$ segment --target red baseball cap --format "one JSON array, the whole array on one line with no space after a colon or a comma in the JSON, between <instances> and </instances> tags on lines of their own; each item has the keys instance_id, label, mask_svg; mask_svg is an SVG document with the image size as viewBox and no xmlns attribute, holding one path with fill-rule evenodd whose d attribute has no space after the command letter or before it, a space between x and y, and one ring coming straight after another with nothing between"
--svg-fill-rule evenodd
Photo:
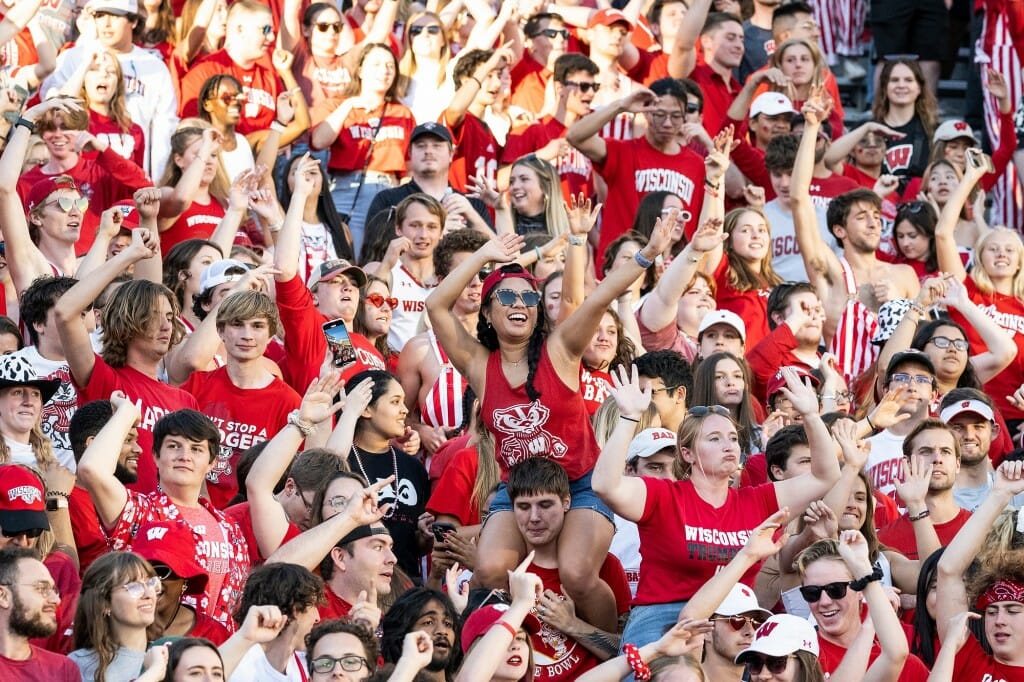
<instances>
[{"instance_id":1,"label":"red baseball cap","mask_svg":"<svg viewBox=\"0 0 1024 682\"><path fill-rule=\"evenodd\" d=\"M45 488L40 478L28 468L17 464L0 465L0 527L6 532L20 532L41 529L47 530L50 528L45 509Z\"/></svg>"},{"instance_id":2,"label":"red baseball cap","mask_svg":"<svg viewBox=\"0 0 1024 682\"><path fill-rule=\"evenodd\" d=\"M481 297L481 301L486 301L492 290L502 281L506 279L515 278L524 279L534 286L537 280L533 275L519 264L513 263L498 267L485 278L482 284Z\"/></svg>"},{"instance_id":3,"label":"red baseball cap","mask_svg":"<svg viewBox=\"0 0 1024 682\"><path fill-rule=\"evenodd\" d=\"M158 562L169 567L175 575L186 580L185 594L200 594L204 592L209 579L208 574L196 561L194 557L195 540L191 528L183 522L165 521L142 526L135 535L131 550L151 562Z\"/></svg>"},{"instance_id":4,"label":"red baseball cap","mask_svg":"<svg viewBox=\"0 0 1024 682\"><path fill-rule=\"evenodd\" d=\"M122 214L121 229L133 230L139 227L140 221L139 214L135 202L129 199L116 202L112 207L118 208Z\"/></svg>"},{"instance_id":5,"label":"red baseball cap","mask_svg":"<svg viewBox=\"0 0 1024 682\"><path fill-rule=\"evenodd\" d=\"M784 387L787 385L781 368L768 380L766 394L768 398L779 392ZM795 371L799 380L803 382L804 378L810 378L812 385L816 387L820 384L820 380L812 373L805 368L797 366L791 366Z\"/></svg>"},{"instance_id":6,"label":"red baseball cap","mask_svg":"<svg viewBox=\"0 0 1024 682\"><path fill-rule=\"evenodd\" d=\"M597 25L611 26L617 23L624 23L631 29L634 23L620 10L613 8L607 8L598 11L592 14L586 27L591 28Z\"/></svg>"},{"instance_id":7,"label":"red baseball cap","mask_svg":"<svg viewBox=\"0 0 1024 682\"><path fill-rule=\"evenodd\" d=\"M57 175L46 177L32 185L25 199L25 206L26 212L31 211L40 204L44 202L53 192L63 189L78 191L78 188L73 178L67 175Z\"/></svg>"},{"instance_id":8,"label":"red baseball cap","mask_svg":"<svg viewBox=\"0 0 1024 682\"><path fill-rule=\"evenodd\" d=\"M467 652L475 640L485 634L505 613L510 607L506 604L491 604L480 608L471 613L464 623L461 632L461 640L463 652ZM535 635L539 633L541 629L540 621L532 614L527 614L522 624L522 629L530 634Z\"/></svg>"}]
</instances>

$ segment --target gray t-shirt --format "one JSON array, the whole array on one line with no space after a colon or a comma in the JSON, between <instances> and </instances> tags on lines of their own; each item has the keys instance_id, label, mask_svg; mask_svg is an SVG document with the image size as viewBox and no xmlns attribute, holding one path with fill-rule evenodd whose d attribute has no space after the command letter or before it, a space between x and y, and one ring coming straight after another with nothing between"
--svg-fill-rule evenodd
<instances>
[{"instance_id":1,"label":"gray t-shirt","mask_svg":"<svg viewBox=\"0 0 1024 682\"><path fill-rule=\"evenodd\" d=\"M145 652L120 647L105 672L104 679L110 682L125 682L137 678L141 673ZM68 656L79 668L83 682L95 682L98 660L95 650L89 649L79 649L71 652Z\"/></svg>"}]
</instances>

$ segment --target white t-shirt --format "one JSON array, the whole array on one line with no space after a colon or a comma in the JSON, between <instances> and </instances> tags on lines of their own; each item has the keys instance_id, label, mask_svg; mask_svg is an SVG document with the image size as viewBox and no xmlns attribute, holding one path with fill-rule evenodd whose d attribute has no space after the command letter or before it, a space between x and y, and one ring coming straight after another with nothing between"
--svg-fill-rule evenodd
<instances>
[{"instance_id":1,"label":"white t-shirt","mask_svg":"<svg viewBox=\"0 0 1024 682\"><path fill-rule=\"evenodd\" d=\"M255 161L252 150L246 138L242 134L235 132L236 144L236 148L231 151L221 150L219 156L222 165L226 173L228 180L233 182L239 175L245 171L254 169Z\"/></svg>"},{"instance_id":2,"label":"white t-shirt","mask_svg":"<svg viewBox=\"0 0 1024 682\"><path fill-rule=\"evenodd\" d=\"M255 644L245 654L229 678L229 682L305 682L308 676L303 674L303 670L308 670L305 652L295 652L290 658L284 675L271 666L261 645Z\"/></svg>"},{"instance_id":3,"label":"white t-shirt","mask_svg":"<svg viewBox=\"0 0 1024 682\"><path fill-rule=\"evenodd\" d=\"M640 543L638 528L636 523L615 515L614 520L615 529L609 552L617 558L621 563L629 584L631 595L635 598L639 578L641 562Z\"/></svg>"},{"instance_id":4,"label":"white t-shirt","mask_svg":"<svg viewBox=\"0 0 1024 682\"><path fill-rule=\"evenodd\" d=\"M871 450L865 466L865 470L872 482L873 489L891 497L896 501L902 512L905 507L896 494L896 482L900 480L901 464L903 460L902 446L905 437L894 434L887 429L865 440L871 444Z\"/></svg>"},{"instance_id":5,"label":"white t-shirt","mask_svg":"<svg viewBox=\"0 0 1024 682\"><path fill-rule=\"evenodd\" d=\"M777 198L766 203L764 210L772 237L773 269L786 281L809 281L801 253L796 241L795 231L792 213L784 209ZM826 208L815 204L815 209L820 233L827 247L838 255L842 253L835 239L827 229Z\"/></svg>"},{"instance_id":6,"label":"white t-shirt","mask_svg":"<svg viewBox=\"0 0 1024 682\"><path fill-rule=\"evenodd\" d=\"M391 349L400 352L409 339L424 330L420 326L421 321L425 316L425 299L432 290L434 286L426 286L414 279L400 262L391 270L392 296L398 300L398 304L393 314L388 336L388 343Z\"/></svg>"}]
</instances>

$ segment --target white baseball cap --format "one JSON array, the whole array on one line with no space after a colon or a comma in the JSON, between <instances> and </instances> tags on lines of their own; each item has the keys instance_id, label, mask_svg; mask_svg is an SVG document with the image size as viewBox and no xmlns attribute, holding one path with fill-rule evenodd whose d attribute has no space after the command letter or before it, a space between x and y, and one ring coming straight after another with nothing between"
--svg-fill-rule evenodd
<instances>
[{"instance_id":1,"label":"white baseball cap","mask_svg":"<svg viewBox=\"0 0 1024 682\"><path fill-rule=\"evenodd\" d=\"M137 0L91 0L86 4L86 9L95 12L102 12L122 16L139 14L138 4Z\"/></svg>"},{"instance_id":2,"label":"white baseball cap","mask_svg":"<svg viewBox=\"0 0 1024 682\"><path fill-rule=\"evenodd\" d=\"M766 618L770 618L773 613L760 607L755 594L752 588L740 583L733 586L729 593L713 613L722 616L736 616L749 613L760 613Z\"/></svg>"},{"instance_id":3,"label":"white baseball cap","mask_svg":"<svg viewBox=\"0 0 1024 682\"><path fill-rule=\"evenodd\" d=\"M745 663L744 658L753 652L774 657L787 656L801 650L819 656L818 636L813 625L806 619L790 614L778 614L772 616L757 629L754 640L749 647L738 654L735 659L735 663Z\"/></svg>"},{"instance_id":4,"label":"white baseball cap","mask_svg":"<svg viewBox=\"0 0 1024 682\"><path fill-rule=\"evenodd\" d=\"M698 338L709 328L718 324L725 324L732 327L739 333L741 340L745 341L746 333L744 321L736 313L726 310L716 310L707 313L702 320L698 329Z\"/></svg>"},{"instance_id":5,"label":"white baseball cap","mask_svg":"<svg viewBox=\"0 0 1024 682\"><path fill-rule=\"evenodd\" d=\"M200 275L200 295L221 284L237 281L243 278L245 274L249 269L247 265L237 260L231 259L224 259L211 263Z\"/></svg>"},{"instance_id":6,"label":"white baseball cap","mask_svg":"<svg viewBox=\"0 0 1024 682\"><path fill-rule=\"evenodd\" d=\"M994 414L992 409L982 401L978 400L964 400L951 404L941 411L940 416L940 420L947 423L953 418L961 414L968 413L973 413L978 415L989 421L994 421Z\"/></svg>"},{"instance_id":7,"label":"white baseball cap","mask_svg":"<svg viewBox=\"0 0 1024 682\"><path fill-rule=\"evenodd\" d=\"M662 428L647 428L638 433L632 440L628 448L627 461L637 458L647 458L666 449L675 449L677 444L676 434L670 430Z\"/></svg>"},{"instance_id":8,"label":"white baseball cap","mask_svg":"<svg viewBox=\"0 0 1024 682\"><path fill-rule=\"evenodd\" d=\"M753 118L761 114L772 116L789 113L794 114L798 113L794 107L791 100L784 94L776 92L765 92L754 99L750 107L749 117Z\"/></svg>"},{"instance_id":9,"label":"white baseball cap","mask_svg":"<svg viewBox=\"0 0 1024 682\"><path fill-rule=\"evenodd\" d=\"M962 120L947 120L938 126L933 135L933 143L940 141L950 141L963 138L970 139L974 144L978 144L978 139L970 125L966 122Z\"/></svg>"}]
</instances>

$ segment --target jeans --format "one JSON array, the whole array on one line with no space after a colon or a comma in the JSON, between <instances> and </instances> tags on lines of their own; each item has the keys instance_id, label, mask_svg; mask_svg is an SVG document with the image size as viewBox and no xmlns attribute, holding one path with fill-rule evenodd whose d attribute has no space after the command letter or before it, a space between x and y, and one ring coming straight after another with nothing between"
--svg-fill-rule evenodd
<instances>
[{"instance_id":1,"label":"jeans","mask_svg":"<svg viewBox=\"0 0 1024 682\"><path fill-rule=\"evenodd\" d=\"M348 224L357 258L358 259L362 246L364 237L366 215L372 201L378 192L395 186L395 182L388 176L370 171L360 187L360 180L364 174L360 171L332 174L330 180L331 195L337 212L344 217L348 215Z\"/></svg>"}]
</instances>

